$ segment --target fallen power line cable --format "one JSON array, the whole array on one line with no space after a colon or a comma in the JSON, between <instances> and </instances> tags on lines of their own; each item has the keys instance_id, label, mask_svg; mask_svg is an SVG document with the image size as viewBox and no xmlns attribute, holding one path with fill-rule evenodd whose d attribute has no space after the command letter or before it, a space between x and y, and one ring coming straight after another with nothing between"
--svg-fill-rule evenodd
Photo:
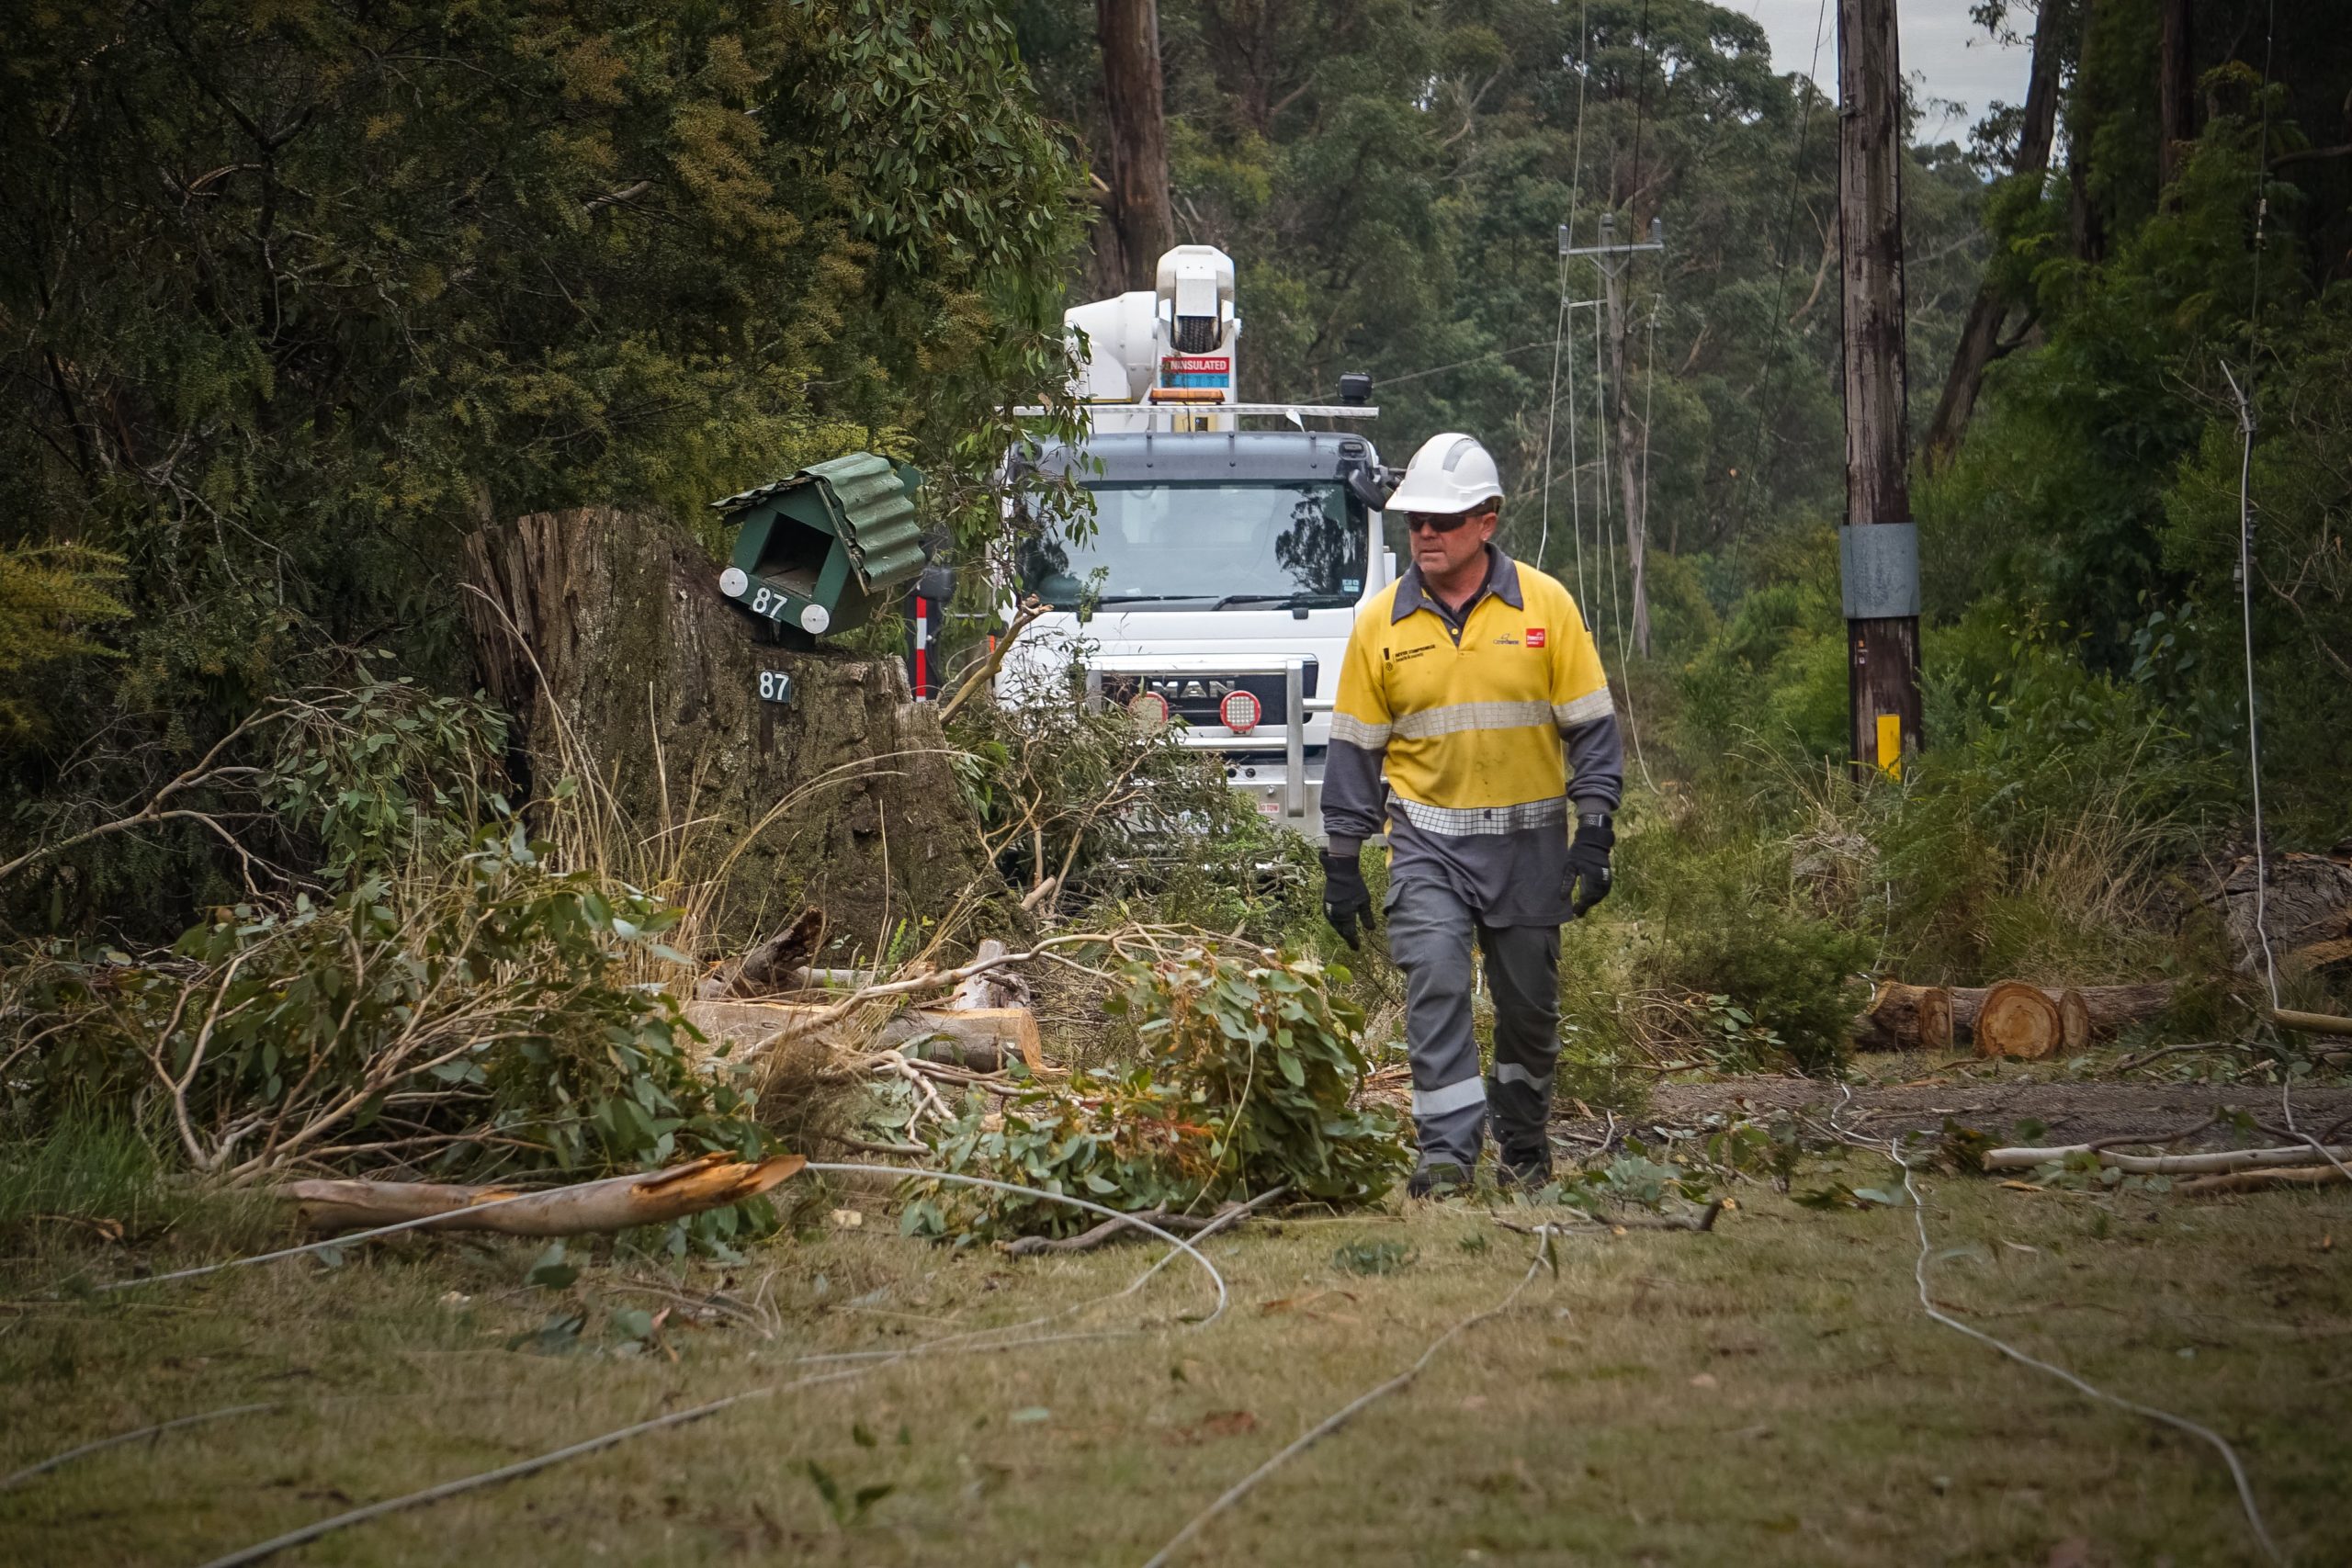
<instances>
[{"instance_id":1,"label":"fallen power line cable","mask_svg":"<svg viewBox=\"0 0 2352 1568\"><path fill-rule=\"evenodd\" d=\"M1493 1306L1459 1320L1432 1341L1409 1368L1370 1389L1322 1420L1235 1483L1186 1522L1147 1562L1144 1568L1163 1568L1210 1521L1239 1501L1277 1469L1318 1440L1332 1434L1369 1405L1413 1381L1448 1343L1468 1329L1507 1312L1552 1256L1552 1234L1545 1226L1533 1258L1522 1278Z\"/></svg>"},{"instance_id":2,"label":"fallen power line cable","mask_svg":"<svg viewBox=\"0 0 2352 1568\"><path fill-rule=\"evenodd\" d=\"M75 1461L113 1448L175 1430L241 1416L281 1409L284 1402L261 1402L240 1404L168 1420L80 1444L0 1478L1 1492Z\"/></svg>"},{"instance_id":3,"label":"fallen power line cable","mask_svg":"<svg viewBox=\"0 0 2352 1568\"><path fill-rule=\"evenodd\" d=\"M1021 1330L1046 1319L1001 1328L969 1331L910 1347L876 1362L746 1391L593 1436L541 1455L357 1507L209 1561L202 1568L240 1568L345 1529L394 1513L523 1477L640 1436L702 1419L742 1403L820 1384L854 1379L958 1342ZM1075 1305L1062 1315L1135 1293L1180 1253L1191 1257L1209 1276L1217 1292L1215 1309L1188 1326L1195 1332L1213 1323L1225 1312L1230 1296L1223 1276L1194 1244L1214 1233L1216 1222L1189 1240L1130 1215L1082 1199L985 1178L903 1167L812 1162L804 1168L815 1172L924 1179L1035 1198L1130 1223L1171 1247L1124 1290ZM990 1353L1011 1347L992 1344L967 1346L962 1353ZM1017 1344L1046 1343L1074 1336L1045 1336ZM1227 1222L1248 1211L1235 1210L1219 1218Z\"/></svg>"},{"instance_id":4,"label":"fallen power line cable","mask_svg":"<svg viewBox=\"0 0 2352 1568\"><path fill-rule=\"evenodd\" d=\"M1931 1245L1926 1224L1922 1199L1898 1138L1889 1139L1886 1150L1901 1170L1920 1242L1914 1271L1922 1307L1930 1319L1988 1346L2018 1363L2055 1377L2086 1395L2194 1436L2218 1450L2232 1475L2245 1517L2265 1554L2274 1562L2286 1562L2265 1526L2245 1468L2233 1446L2216 1431L2182 1416L2106 1392L2064 1368L2038 1359L1938 1309L1930 1297L1928 1276Z\"/></svg>"}]
</instances>

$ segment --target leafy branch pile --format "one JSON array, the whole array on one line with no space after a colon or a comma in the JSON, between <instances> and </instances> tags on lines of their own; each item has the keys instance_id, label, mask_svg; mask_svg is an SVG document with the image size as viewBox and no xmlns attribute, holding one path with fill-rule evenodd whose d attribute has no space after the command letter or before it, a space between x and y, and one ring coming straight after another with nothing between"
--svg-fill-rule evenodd
<instances>
[{"instance_id":1,"label":"leafy branch pile","mask_svg":"<svg viewBox=\"0 0 2352 1568\"><path fill-rule=\"evenodd\" d=\"M695 1037L668 991L637 977L674 957L658 940L678 913L650 897L554 866L517 823L492 824L465 853L422 870L368 873L329 903L299 896L288 908L240 906L187 931L169 958L86 963L59 944L8 974L7 1010L22 1021L25 1043L7 1061L6 1121L34 1126L75 1111L125 1111L156 1140L176 1145L190 1169L232 1184L298 1169L636 1168L715 1149L755 1156L761 1142L748 1083L698 1071L686 1048Z\"/></svg>"},{"instance_id":2,"label":"leafy branch pile","mask_svg":"<svg viewBox=\"0 0 2352 1568\"><path fill-rule=\"evenodd\" d=\"M1266 955L1247 962L1193 948L1167 962L1131 965L1108 1006L1134 1021L1149 1055L1140 1066L1100 1079L1076 1074L1067 1085L1031 1089L998 1112L976 1098L956 1122L934 1135L933 1153L945 1169L1070 1194L1125 1212L1194 1210L1286 1184L1300 1200L1357 1204L1379 1200L1409 1163L1403 1119L1388 1108L1351 1104L1368 1066L1355 1037L1361 1016L1329 987L1347 976L1311 959ZM1076 1212L1042 1200L917 1182L902 1224L908 1233L970 1241L1027 1233L1060 1235L1093 1223Z\"/></svg>"}]
</instances>

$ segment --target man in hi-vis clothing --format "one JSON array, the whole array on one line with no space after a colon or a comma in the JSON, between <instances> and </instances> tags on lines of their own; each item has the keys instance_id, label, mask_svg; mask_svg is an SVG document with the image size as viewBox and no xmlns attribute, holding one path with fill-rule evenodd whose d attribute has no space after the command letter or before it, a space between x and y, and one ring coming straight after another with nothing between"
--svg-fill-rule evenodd
<instances>
[{"instance_id":1,"label":"man in hi-vis clothing","mask_svg":"<svg viewBox=\"0 0 2352 1568\"><path fill-rule=\"evenodd\" d=\"M1385 510L1408 528L1412 565L1358 613L1339 682L1322 793L1326 916L1352 947L1372 909L1359 859L1363 840L1385 829L1389 836L1388 947L1408 982L1407 1030L1419 1159L1407 1191L1423 1198L1468 1185L1491 1118L1502 1185L1537 1187L1549 1178L1548 1117L1557 1050L1559 929L1609 892L1611 814L1623 795L1623 747L1599 653L1570 594L1556 580L1493 548L1501 490L1495 462L1474 437L1446 433L1422 445ZM1473 938L1483 950L1496 1015L1492 1075L1482 1079L1471 1010Z\"/></svg>"}]
</instances>

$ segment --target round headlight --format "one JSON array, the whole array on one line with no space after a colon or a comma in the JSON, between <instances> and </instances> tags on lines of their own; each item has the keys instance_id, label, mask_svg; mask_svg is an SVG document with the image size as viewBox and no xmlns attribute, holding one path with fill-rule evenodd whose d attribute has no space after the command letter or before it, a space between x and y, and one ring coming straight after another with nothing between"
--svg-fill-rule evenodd
<instances>
[{"instance_id":1,"label":"round headlight","mask_svg":"<svg viewBox=\"0 0 2352 1568\"><path fill-rule=\"evenodd\" d=\"M1236 690L1227 694L1221 702L1219 711L1223 723L1236 735L1247 735L1254 729L1262 716L1262 705L1254 694L1245 690Z\"/></svg>"}]
</instances>

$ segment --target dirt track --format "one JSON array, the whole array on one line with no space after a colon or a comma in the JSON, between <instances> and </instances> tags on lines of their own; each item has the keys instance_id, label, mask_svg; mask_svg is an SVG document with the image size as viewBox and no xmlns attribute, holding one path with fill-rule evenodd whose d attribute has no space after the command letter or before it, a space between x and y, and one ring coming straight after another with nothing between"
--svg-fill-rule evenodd
<instances>
[{"instance_id":1,"label":"dirt track","mask_svg":"<svg viewBox=\"0 0 2352 1568\"><path fill-rule=\"evenodd\" d=\"M2237 1107L2274 1127L2283 1124L2278 1089L2256 1085L2049 1083L2019 1078L2008 1081L1854 1087L1849 1102L1834 1082L1758 1075L1701 1084L1662 1085L1653 1093L1649 1111L1630 1122L1632 1129L1700 1130L1708 1115L1718 1112L1762 1117L1807 1106L1838 1110L1838 1123L1860 1134L1886 1136L1907 1129L1939 1129L1947 1117L2005 1139L2018 1122L2032 1117L2046 1125L2043 1142L2078 1142L2135 1134L2152 1139L2191 1126L2224 1107ZM2298 1088L2293 1102L2297 1127L2316 1134L2352 1114L2352 1088ZM1598 1135L1611 1124L1607 1117L1584 1118L1571 1105L1555 1122L1564 1133ZM2225 1144L2235 1141L2226 1128L2213 1128L2190 1143ZM1630 1124L1621 1116L1613 1123L1622 1132Z\"/></svg>"}]
</instances>

